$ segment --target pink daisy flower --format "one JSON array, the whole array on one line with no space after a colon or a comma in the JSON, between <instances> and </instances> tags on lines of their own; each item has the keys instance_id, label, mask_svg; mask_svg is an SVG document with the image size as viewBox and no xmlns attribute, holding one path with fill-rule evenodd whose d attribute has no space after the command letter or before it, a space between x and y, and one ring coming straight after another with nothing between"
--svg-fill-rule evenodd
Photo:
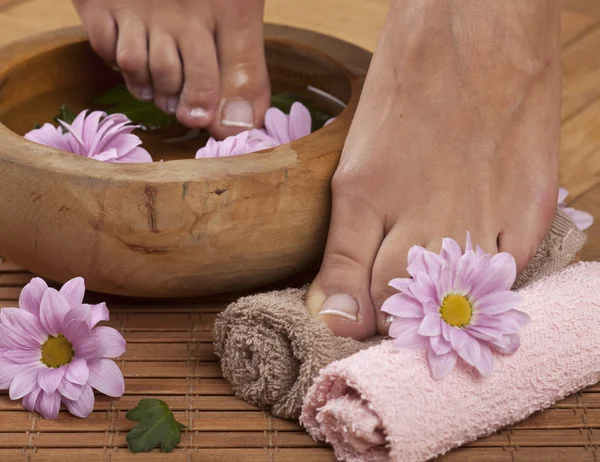
<instances>
[{"instance_id":1,"label":"pink daisy flower","mask_svg":"<svg viewBox=\"0 0 600 462\"><path fill-rule=\"evenodd\" d=\"M564 188L559 188L558 205L573 221L579 230L584 230L588 228L592 225L594 220L592 216L588 213L567 206L564 202L569 194L568 190Z\"/></svg>"},{"instance_id":2,"label":"pink daisy flower","mask_svg":"<svg viewBox=\"0 0 600 462\"><path fill-rule=\"evenodd\" d=\"M132 163L153 162L150 154L139 146L143 143L138 136L132 133L137 126L133 125L127 117L121 114L108 115L104 112L98 111L91 112L88 116L87 111L82 111L75 119L71 125L59 120L61 127L55 127L51 124L47 123L40 128L26 133L25 138L34 142L78 155L106 162Z\"/></svg>"},{"instance_id":3,"label":"pink daisy flower","mask_svg":"<svg viewBox=\"0 0 600 462\"><path fill-rule=\"evenodd\" d=\"M109 315L106 304L91 305L83 304L85 286L82 277L69 280L59 291L51 288L40 278L34 278L21 292L18 308L1 308L0 313L0 390L8 389L10 398L14 400L20 399L27 410L40 413L46 419L55 419L58 415L61 401L73 415L84 418L92 412L94 405L94 389L111 397L121 397L124 392L124 379L118 366L110 358L120 357L125 351L126 345L121 334L113 328L95 325L101 321L108 321Z\"/></svg>"},{"instance_id":4,"label":"pink daisy flower","mask_svg":"<svg viewBox=\"0 0 600 462\"><path fill-rule=\"evenodd\" d=\"M529 315L514 309L521 301L520 295L510 290L516 278L516 262L509 253L502 253L492 256L483 252L479 246L474 250L468 232L465 253L457 242L448 238L443 239L442 249L438 255L419 246L411 247L408 256L408 273L413 277L390 280L390 285L401 292L392 296L383 304L382 310L394 317L389 331L397 348L428 348L428 357L434 379L443 378L453 370L459 357L486 377L493 369L492 349L504 354L513 354L520 346L519 330L530 322Z\"/></svg>"},{"instance_id":5,"label":"pink daisy flower","mask_svg":"<svg viewBox=\"0 0 600 462\"><path fill-rule=\"evenodd\" d=\"M205 146L197 151L195 158L213 158L234 156L247 154L265 149L273 148L280 143L263 133L257 133L260 130L248 130L237 135L228 137L222 141L217 141L213 138L210 138ZM253 135L258 134L258 136Z\"/></svg>"}]
</instances>

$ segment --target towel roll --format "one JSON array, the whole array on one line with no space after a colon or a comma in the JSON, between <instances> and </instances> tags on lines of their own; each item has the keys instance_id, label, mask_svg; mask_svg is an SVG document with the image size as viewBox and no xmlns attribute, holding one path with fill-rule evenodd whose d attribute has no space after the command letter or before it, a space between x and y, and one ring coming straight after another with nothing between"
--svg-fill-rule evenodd
<instances>
[{"instance_id":1,"label":"towel roll","mask_svg":"<svg viewBox=\"0 0 600 462\"><path fill-rule=\"evenodd\" d=\"M483 378L472 368L461 362L446 378L436 381L432 377L425 349L416 351L398 350L388 341L330 365L321 372L306 397L301 421L314 438L332 443L339 459L351 462L413 462L424 461L526 418L534 412L548 407L560 399L600 380L600 263L580 263L522 289L523 303L517 308L532 317L532 323L522 330L520 350L509 356L494 354L494 368L490 376Z\"/></svg>"},{"instance_id":2,"label":"towel roll","mask_svg":"<svg viewBox=\"0 0 600 462\"><path fill-rule=\"evenodd\" d=\"M335 337L326 326L309 315L304 307L306 289L290 289L282 291L261 294L243 298L232 304L216 319L214 330L215 353L220 357L224 377L231 383L236 395L253 404L270 411L277 417L288 418L299 418L303 399L320 369L337 360L342 359L383 341L382 337L376 337L364 342L358 342L351 339ZM522 287L559 269L570 263L586 241L586 235L578 230L566 214L559 209L551 229L539 247L536 255L517 279L515 286Z\"/></svg>"}]
</instances>

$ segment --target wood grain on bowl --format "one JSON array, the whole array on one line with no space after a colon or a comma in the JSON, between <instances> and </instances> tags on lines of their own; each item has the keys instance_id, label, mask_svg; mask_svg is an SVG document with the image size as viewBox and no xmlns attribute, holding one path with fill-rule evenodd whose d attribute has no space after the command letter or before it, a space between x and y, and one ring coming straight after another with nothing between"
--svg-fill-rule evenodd
<instances>
[{"instance_id":1,"label":"wood grain on bowl","mask_svg":"<svg viewBox=\"0 0 600 462\"><path fill-rule=\"evenodd\" d=\"M266 25L267 60L274 86L315 86L348 104L335 122L309 136L266 152L231 158L195 160L191 151L188 159L149 164L109 164L69 154L29 142L21 137L36 122L51 120L50 108L37 114L30 102L53 94L69 98L65 102L81 109L89 97L115 83L120 78L93 54L80 29L62 30L10 45L0 51L0 169L4 175L0 190L0 253L38 275L59 282L81 275L91 290L115 294L148 297L183 297L242 290L279 280L307 268L322 255L328 225L330 201L330 181L338 161L368 67L370 54L352 45L321 34L280 26Z\"/></svg>"}]
</instances>

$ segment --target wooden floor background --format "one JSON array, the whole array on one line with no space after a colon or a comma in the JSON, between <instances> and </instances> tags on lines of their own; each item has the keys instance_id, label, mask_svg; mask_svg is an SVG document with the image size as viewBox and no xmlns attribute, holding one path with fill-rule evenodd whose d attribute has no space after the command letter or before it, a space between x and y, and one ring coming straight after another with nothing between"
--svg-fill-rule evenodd
<instances>
[{"instance_id":1,"label":"wooden floor background","mask_svg":"<svg viewBox=\"0 0 600 462\"><path fill-rule=\"evenodd\" d=\"M118 361L126 378L126 395L118 401L100 397L90 419L80 420L63 413L57 421L47 421L25 411L4 394L0 394L0 461L149 461L251 461L280 462L304 460L315 462L335 460L329 448L313 442L296 423L279 420L235 398L228 384L224 381L212 350L211 329L215 315L226 305L226 297L201 303L140 305L118 299L111 302L112 325L123 333L128 343L128 352ZM600 0L564 0L563 5L562 59L564 68L563 131L560 164L560 183L571 191L570 204L593 214L599 220L589 231L590 239L583 253L585 260L600 260ZM579 461L600 462L600 384L560 402L551 409L533 416L523 423L448 454L440 461L529 462L564 462ZM387 10L389 0L267 0L266 19L331 34L372 50ZM125 435L132 426L123 416L142 397L162 397L175 411L176 417L190 428L183 436L180 447L168 456L158 452L134 456L126 450ZM0 0L0 45L44 31L77 24L78 20L69 0ZM0 307L15 305L21 288L32 275L6 261L0 261Z\"/></svg>"}]
</instances>

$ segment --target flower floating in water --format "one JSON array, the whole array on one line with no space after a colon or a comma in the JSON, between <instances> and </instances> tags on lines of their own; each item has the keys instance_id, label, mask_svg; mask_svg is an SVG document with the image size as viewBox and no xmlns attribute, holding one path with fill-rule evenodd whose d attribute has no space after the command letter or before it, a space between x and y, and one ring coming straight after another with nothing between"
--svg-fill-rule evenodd
<instances>
[{"instance_id":1,"label":"flower floating in water","mask_svg":"<svg viewBox=\"0 0 600 462\"><path fill-rule=\"evenodd\" d=\"M126 116L119 114L108 115L104 112L96 111L89 113L82 111L71 124L59 120L61 127L55 127L51 124L47 123L40 128L29 132L24 136L28 140L85 157L107 162L131 163L152 162L150 154L140 146L142 142L139 137L131 132L136 128Z\"/></svg>"},{"instance_id":2,"label":"flower floating in water","mask_svg":"<svg viewBox=\"0 0 600 462\"><path fill-rule=\"evenodd\" d=\"M564 188L559 188L558 202L558 206L572 219L575 224L580 230L584 230L588 228L592 225L594 220L592 216L588 213L567 206L564 202L569 194L568 190Z\"/></svg>"},{"instance_id":3,"label":"flower floating in water","mask_svg":"<svg viewBox=\"0 0 600 462\"><path fill-rule=\"evenodd\" d=\"M197 151L196 158L211 158L241 155L275 147L307 136L311 133L312 117L309 110L300 102L296 102L291 105L290 115L286 114L278 108L272 107L267 110L265 117L265 129L254 129L243 132L235 136L229 137L222 141L217 141L212 138L207 142L206 146ZM334 119L327 120L326 125L331 123Z\"/></svg>"},{"instance_id":4,"label":"flower floating in water","mask_svg":"<svg viewBox=\"0 0 600 462\"><path fill-rule=\"evenodd\" d=\"M197 158L215 158L242 155L274 147L278 145L276 141L271 139L267 136L256 138L251 135L258 130L251 130L245 131L235 136L231 136L222 141L217 141L212 138L209 139L205 147L198 150L195 157Z\"/></svg>"},{"instance_id":5,"label":"flower floating in water","mask_svg":"<svg viewBox=\"0 0 600 462\"><path fill-rule=\"evenodd\" d=\"M512 354L520 347L519 331L531 321L528 315L513 308L520 303L520 295L510 290L516 278L516 262L509 253L502 253L492 256L483 252L479 246L474 251L469 233L464 254L456 240L445 238L439 255L418 246L411 247L408 256L408 272L412 277L391 280L389 285L402 292L389 297L381 309L393 317L389 335L394 338L394 345L399 348L428 348L428 357L434 379L440 379L449 374L456 364L459 357L486 376L491 373L493 366L492 348L503 354Z\"/></svg>"},{"instance_id":6,"label":"flower floating in water","mask_svg":"<svg viewBox=\"0 0 600 462\"><path fill-rule=\"evenodd\" d=\"M310 112L302 103L296 102L292 104L289 115L287 115L279 109L273 107L268 109L265 115L265 130L267 135L273 139L277 140L278 144L283 144L288 143L309 135L311 133L312 119Z\"/></svg>"},{"instance_id":7,"label":"flower floating in water","mask_svg":"<svg viewBox=\"0 0 600 462\"><path fill-rule=\"evenodd\" d=\"M105 304L91 305L83 304L85 288L83 278L72 279L58 291L49 287L42 279L34 278L21 292L18 308L1 308L0 313L0 390L7 389L12 400L23 399L23 406L30 411L39 413L47 419L57 418L61 401L73 415L84 418L92 412L94 404L93 388L111 397L120 397L124 392L124 379L118 366L111 359L124 354L126 347L125 341L119 332L109 327L95 325L99 322L109 320L109 314Z\"/></svg>"}]
</instances>

